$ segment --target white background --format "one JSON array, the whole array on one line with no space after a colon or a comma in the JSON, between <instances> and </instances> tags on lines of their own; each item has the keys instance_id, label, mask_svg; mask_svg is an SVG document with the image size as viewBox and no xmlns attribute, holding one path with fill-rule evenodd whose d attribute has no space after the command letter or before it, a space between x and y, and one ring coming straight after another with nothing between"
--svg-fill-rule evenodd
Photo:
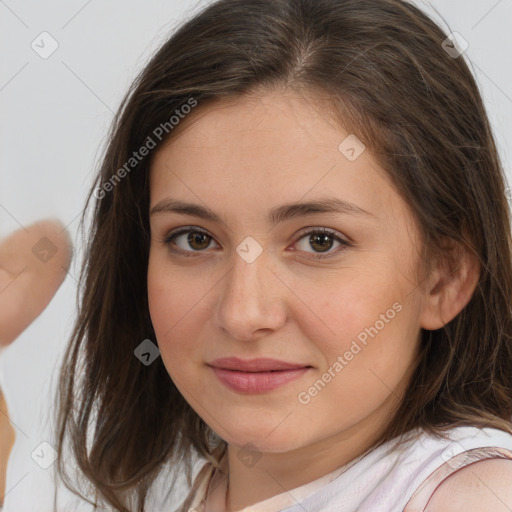
<instances>
[{"instance_id":1,"label":"white background","mask_svg":"<svg viewBox=\"0 0 512 512\"><path fill-rule=\"evenodd\" d=\"M79 217L95 170L110 121L131 81L150 56L183 18L197 12L205 2L170 0L100 0L44 1L0 0L0 208L0 236L43 217L57 217L67 225L79 250L80 242L76 237ZM42 469L31 459L31 452L44 441L52 441L48 423L53 415L52 402L58 366L74 320L76 285L80 260L78 251L66 280L47 310L9 347L0 353L0 386L3 390L16 428L17 439L8 467L5 512L51 511L54 485L51 471ZM470 43L466 55L471 62L486 103L507 174L511 172L512 149L506 144L512 134L512 67L509 62L512 51L512 0L440 0L431 2L449 24L451 30L458 32ZM48 59L42 59L30 46L43 30L49 32L60 46ZM418 4L430 12L429 3Z\"/></svg>"}]
</instances>

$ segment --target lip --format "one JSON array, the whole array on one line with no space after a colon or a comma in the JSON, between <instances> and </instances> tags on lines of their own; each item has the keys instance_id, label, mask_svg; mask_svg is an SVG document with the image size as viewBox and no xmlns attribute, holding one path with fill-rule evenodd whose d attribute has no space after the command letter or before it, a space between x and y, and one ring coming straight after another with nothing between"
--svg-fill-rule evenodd
<instances>
[{"instance_id":1,"label":"lip","mask_svg":"<svg viewBox=\"0 0 512 512\"><path fill-rule=\"evenodd\" d=\"M309 365L298 363L292 363L270 358L258 358L246 360L235 357L227 357L214 360L209 365L217 368L247 372L263 372L285 370L291 370L309 367Z\"/></svg>"},{"instance_id":2,"label":"lip","mask_svg":"<svg viewBox=\"0 0 512 512\"><path fill-rule=\"evenodd\" d=\"M247 393L260 393L270 391L299 378L311 369L311 366L298 363L291 363L274 359L266 358L261 358L245 360L234 357L215 359L209 365L219 380L225 385L235 391Z\"/></svg>"}]
</instances>

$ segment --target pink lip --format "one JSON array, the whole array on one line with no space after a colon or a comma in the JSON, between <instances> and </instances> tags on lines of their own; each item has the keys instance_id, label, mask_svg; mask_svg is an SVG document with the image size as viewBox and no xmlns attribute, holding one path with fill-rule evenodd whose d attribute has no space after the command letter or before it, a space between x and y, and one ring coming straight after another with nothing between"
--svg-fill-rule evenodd
<instances>
[{"instance_id":1,"label":"pink lip","mask_svg":"<svg viewBox=\"0 0 512 512\"><path fill-rule=\"evenodd\" d=\"M265 358L261 358L249 360L244 360L237 358L232 357L217 359L209 364L217 377L221 382L234 391L253 393L258 393L272 390L300 377L312 367L308 365L290 363L273 359Z\"/></svg>"}]
</instances>

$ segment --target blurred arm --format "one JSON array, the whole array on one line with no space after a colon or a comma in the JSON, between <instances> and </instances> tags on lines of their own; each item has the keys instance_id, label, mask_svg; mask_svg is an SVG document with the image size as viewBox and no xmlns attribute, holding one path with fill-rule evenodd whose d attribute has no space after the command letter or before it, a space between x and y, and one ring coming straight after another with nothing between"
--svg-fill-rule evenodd
<instances>
[{"instance_id":1,"label":"blurred arm","mask_svg":"<svg viewBox=\"0 0 512 512\"><path fill-rule=\"evenodd\" d=\"M19 230L0 241L0 351L15 340L45 308L49 303L64 279L72 257L72 246L67 232L60 222L45 220L36 223L24 229ZM15 440L15 432L9 420L5 399L0 389L0 507L4 502L7 463Z\"/></svg>"}]
</instances>

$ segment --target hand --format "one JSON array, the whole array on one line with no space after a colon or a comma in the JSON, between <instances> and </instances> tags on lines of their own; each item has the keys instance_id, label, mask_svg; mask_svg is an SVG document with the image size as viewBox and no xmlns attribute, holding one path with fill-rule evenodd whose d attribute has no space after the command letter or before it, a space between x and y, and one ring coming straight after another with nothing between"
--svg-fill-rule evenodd
<instances>
[{"instance_id":1,"label":"hand","mask_svg":"<svg viewBox=\"0 0 512 512\"><path fill-rule=\"evenodd\" d=\"M15 340L46 307L64 280L71 261L72 247L68 233L59 221L43 220L36 223L25 229L18 230L0 242L0 351ZM5 480L8 459L15 440L15 433L8 417L7 405L0 389L0 507L3 503L5 491Z\"/></svg>"},{"instance_id":2,"label":"hand","mask_svg":"<svg viewBox=\"0 0 512 512\"><path fill-rule=\"evenodd\" d=\"M65 278L72 256L72 246L67 231L59 221L44 220L36 223L27 228L18 230L0 242L0 348L8 345L17 338L46 307Z\"/></svg>"}]
</instances>

